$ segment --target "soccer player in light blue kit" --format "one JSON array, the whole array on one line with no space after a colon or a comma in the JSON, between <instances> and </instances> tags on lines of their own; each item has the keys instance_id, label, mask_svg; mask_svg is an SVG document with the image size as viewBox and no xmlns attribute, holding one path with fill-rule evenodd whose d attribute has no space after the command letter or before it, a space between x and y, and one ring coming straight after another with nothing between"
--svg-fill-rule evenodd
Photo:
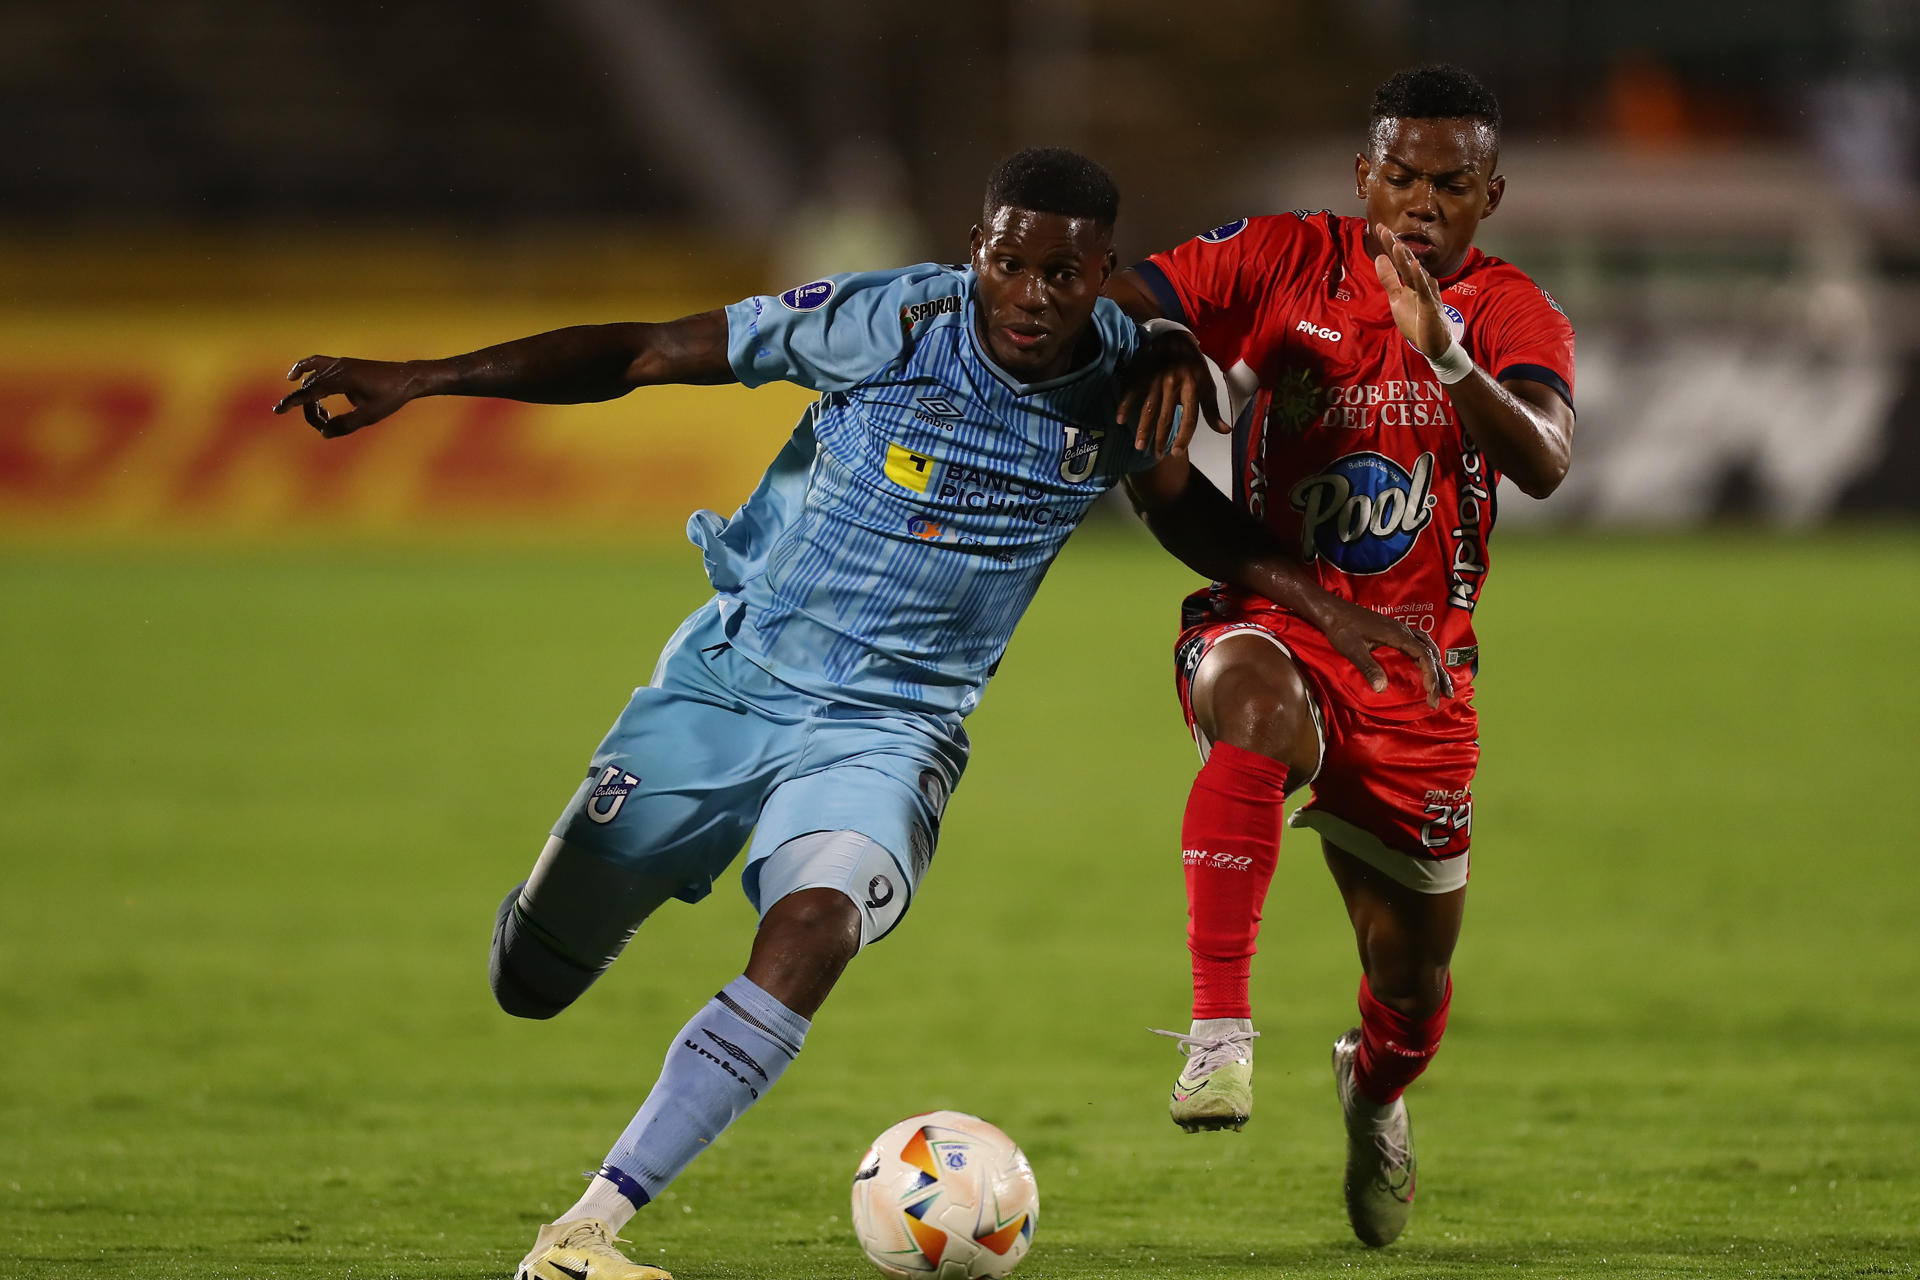
<instances>
[{"instance_id":1,"label":"soccer player in light blue kit","mask_svg":"<svg viewBox=\"0 0 1920 1280\"><path fill-rule=\"evenodd\" d=\"M1033 150L1010 157L992 176L969 267L919 266L838 276L669 323L572 327L442 361L394 363L312 356L291 370L305 380L275 411L298 406L325 437L348 434L427 394L489 395L556 404L608 399L647 384L792 381L820 392L748 501L729 518L697 511L688 524L716 593L668 640L652 676L610 729L526 881L506 895L496 922L489 976L499 1004L515 1016L551 1018L584 992L663 901L702 899L745 844L744 889L761 917L746 968L674 1036L657 1083L578 1202L543 1229L516 1274L524 1280L660 1280L667 1273L623 1258L613 1235L776 1081L800 1050L814 1015L851 957L899 923L933 857L943 810L968 758L963 726L1052 559L1098 497L1127 475L1164 541L1203 574L1252 583L1270 598L1318 590L1187 466L1183 445L1203 407L1215 418L1210 374L1187 334L1143 335L1100 291L1111 273L1118 194L1103 169L1071 151ZM1416 652L1420 642L1397 623L1334 603L1329 632L1360 656L1381 644ZM1130 360L1135 391L1124 406L1118 375ZM320 402L337 394L353 407L335 417Z\"/></svg>"}]
</instances>

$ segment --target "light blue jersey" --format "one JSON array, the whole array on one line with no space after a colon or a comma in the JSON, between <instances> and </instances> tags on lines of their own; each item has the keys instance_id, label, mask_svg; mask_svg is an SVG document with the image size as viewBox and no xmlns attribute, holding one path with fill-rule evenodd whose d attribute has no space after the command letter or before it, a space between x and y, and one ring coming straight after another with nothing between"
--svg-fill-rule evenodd
<instances>
[{"instance_id":1,"label":"light blue jersey","mask_svg":"<svg viewBox=\"0 0 1920 1280\"><path fill-rule=\"evenodd\" d=\"M977 336L972 270L923 263L909 268L839 275L774 296L750 297L727 308L730 364L747 387L783 379L821 392L746 503L727 520L703 510L689 520L688 535L703 551L733 645L756 665L796 688L840 703L952 715L970 713L1051 562L1095 500L1129 471L1153 464L1116 423L1115 369L1136 349L1138 330L1111 301L1101 299L1092 318L1100 345L1096 357L1059 379L1023 385L992 362Z\"/></svg>"},{"instance_id":2,"label":"light blue jersey","mask_svg":"<svg viewBox=\"0 0 1920 1280\"><path fill-rule=\"evenodd\" d=\"M1137 330L1110 301L1096 304L1094 358L1063 378L1022 386L990 362L976 335L971 271L931 265L837 277L728 307L730 365L748 387L783 378L821 391L753 494L729 520L703 510L688 522L717 594L684 622L607 734L528 880L510 891L497 913L489 979L503 1007L527 1017L551 1017L587 988L667 896L697 902L747 843L741 886L762 917L796 894L814 895L797 919L816 922L822 892L841 894L858 912L862 947L895 929L932 864L946 802L963 774L969 749L963 725L1049 565L1093 502L1126 472L1150 464L1116 423L1115 369L1136 348ZM608 1156L582 1204L646 1204L774 1082L799 1052L811 1022L744 975L729 985L678 1033L653 1092Z\"/></svg>"}]
</instances>

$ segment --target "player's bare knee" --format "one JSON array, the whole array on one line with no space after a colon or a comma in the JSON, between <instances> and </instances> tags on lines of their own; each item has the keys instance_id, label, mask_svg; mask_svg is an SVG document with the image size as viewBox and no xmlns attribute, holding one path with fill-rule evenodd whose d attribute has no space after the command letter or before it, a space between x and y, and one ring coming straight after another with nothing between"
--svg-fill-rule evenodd
<instances>
[{"instance_id":1,"label":"player's bare knee","mask_svg":"<svg viewBox=\"0 0 1920 1280\"><path fill-rule=\"evenodd\" d=\"M1369 970L1368 985L1375 999L1402 1016L1416 1020L1424 1020L1436 1013L1447 1001L1450 989L1449 969L1447 965L1416 962L1375 973Z\"/></svg>"},{"instance_id":2,"label":"player's bare knee","mask_svg":"<svg viewBox=\"0 0 1920 1280\"><path fill-rule=\"evenodd\" d=\"M1305 779L1319 767L1319 741L1309 706L1309 691L1293 662L1271 642L1256 636L1229 636L1212 651L1195 675L1193 700L1197 723L1210 740L1228 744L1284 762L1294 776Z\"/></svg>"},{"instance_id":3,"label":"player's bare knee","mask_svg":"<svg viewBox=\"0 0 1920 1280\"><path fill-rule=\"evenodd\" d=\"M808 955L843 966L859 951L861 939L861 917L858 907L847 894L837 889L811 888L789 894L771 907L761 922L759 934L775 947Z\"/></svg>"},{"instance_id":4,"label":"player's bare knee","mask_svg":"<svg viewBox=\"0 0 1920 1280\"><path fill-rule=\"evenodd\" d=\"M755 937L745 976L788 1008L804 1017L812 1017L861 946L861 915L853 900L838 889L815 887L797 891L780 899L764 914Z\"/></svg>"}]
</instances>

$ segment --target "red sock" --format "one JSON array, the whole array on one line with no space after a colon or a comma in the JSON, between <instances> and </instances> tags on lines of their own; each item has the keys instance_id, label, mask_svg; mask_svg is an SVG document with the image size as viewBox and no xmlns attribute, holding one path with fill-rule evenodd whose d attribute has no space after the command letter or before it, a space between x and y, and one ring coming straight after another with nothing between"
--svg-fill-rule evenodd
<instances>
[{"instance_id":1,"label":"red sock","mask_svg":"<svg viewBox=\"0 0 1920 1280\"><path fill-rule=\"evenodd\" d=\"M1250 1018L1249 978L1264 900L1277 863L1287 765L1222 742L1214 745L1190 792L1183 823L1182 838L1189 911L1189 945L1192 961L1195 1018Z\"/></svg>"},{"instance_id":2,"label":"red sock","mask_svg":"<svg viewBox=\"0 0 1920 1280\"><path fill-rule=\"evenodd\" d=\"M1362 1019L1361 1040L1354 1067L1354 1079L1359 1092L1382 1106L1392 1102L1421 1074L1436 1054L1446 1026L1452 993L1451 977L1439 1008L1423 1019L1410 1019L1377 1000L1363 975L1358 1001Z\"/></svg>"}]
</instances>

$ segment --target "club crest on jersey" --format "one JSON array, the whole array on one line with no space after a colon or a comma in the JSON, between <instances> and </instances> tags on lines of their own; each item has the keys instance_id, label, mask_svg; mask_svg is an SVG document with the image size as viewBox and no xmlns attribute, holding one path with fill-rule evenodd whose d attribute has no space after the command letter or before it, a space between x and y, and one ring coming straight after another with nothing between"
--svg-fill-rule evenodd
<instances>
[{"instance_id":1,"label":"club crest on jersey","mask_svg":"<svg viewBox=\"0 0 1920 1280\"><path fill-rule=\"evenodd\" d=\"M1070 483L1080 483L1089 479L1094 470L1106 433L1102 428L1085 428L1069 425L1064 427L1065 441L1059 471L1061 478Z\"/></svg>"},{"instance_id":2,"label":"club crest on jersey","mask_svg":"<svg viewBox=\"0 0 1920 1280\"><path fill-rule=\"evenodd\" d=\"M1231 239L1244 231L1249 224L1249 218L1243 217L1216 227L1200 234L1197 239L1210 244L1217 244Z\"/></svg>"},{"instance_id":3,"label":"club crest on jersey","mask_svg":"<svg viewBox=\"0 0 1920 1280\"><path fill-rule=\"evenodd\" d=\"M1287 433L1298 433L1316 421L1326 409L1327 395L1310 368L1297 368L1288 370L1274 379L1269 402L1269 423Z\"/></svg>"},{"instance_id":4,"label":"club crest on jersey","mask_svg":"<svg viewBox=\"0 0 1920 1280\"><path fill-rule=\"evenodd\" d=\"M779 295L780 302L789 309L798 312L813 311L824 305L834 293L836 286L831 279L822 279L792 288Z\"/></svg>"},{"instance_id":5,"label":"club crest on jersey","mask_svg":"<svg viewBox=\"0 0 1920 1280\"><path fill-rule=\"evenodd\" d=\"M640 779L614 765L608 765L601 772L585 807L586 816L595 823L604 824L611 822L620 811L630 793L639 785Z\"/></svg>"},{"instance_id":6,"label":"club crest on jersey","mask_svg":"<svg viewBox=\"0 0 1920 1280\"><path fill-rule=\"evenodd\" d=\"M1463 340L1465 333L1465 324L1464 317L1461 312L1451 305L1443 303L1441 309L1452 337L1457 342Z\"/></svg>"},{"instance_id":7,"label":"club crest on jersey","mask_svg":"<svg viewBox=\"0 0 1920 1280\"><path fill-rule=\"evenodd\" d=\"M1423 451L1410 472L1380 453L1365 451L1344 455L1322 472L1296 484L1290 494L1291 506L1302 514L1302 554L1307 558L1321 557L1348 574L1369 575L1386 571L1406 556L1420 533L1431 521L1437 498L1432 492L1434 454Z\"/></svg>"}]
</instances>

